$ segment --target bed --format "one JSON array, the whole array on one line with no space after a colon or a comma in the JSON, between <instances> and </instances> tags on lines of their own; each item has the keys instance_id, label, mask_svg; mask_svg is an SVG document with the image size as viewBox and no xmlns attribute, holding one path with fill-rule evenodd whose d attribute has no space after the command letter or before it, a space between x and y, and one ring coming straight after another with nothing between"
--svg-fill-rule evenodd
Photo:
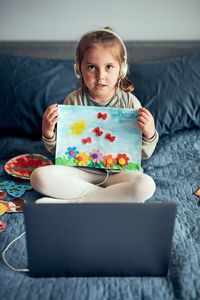
<instances>
[{"instance_id":1,"label":"bed","mask_svg":"<svg viewBox=\"0 0 200 300\"><path fill-rule=\"evenodd\" d=\"M142 166L145 172L153 177L157 186L154 196L147 201L154 202L175 202L178 206L171 252L171 259L168 273L166 277L154 277L52 278L31 278L26 272L17 272L11 269L0 258L0 299L35 299L99 300L168 299L200 299L200 215L199 196L194 193L200 188L200 41L148 41L142 42L126 41L129 60L129 78L134 82L135 88L134 92L143 105L153 113L160 138L153 156L148 160L143 161ZM3 168L7 162L14 157L29 153L43 155L54 163L54 157L46 151L41 140L41 121L43 113L47 106L55 102L62 103L67 94L76 88L77 81L73 72L74 42L0 42L0 97L1 101L0 120L0 186L5 190L2 184L7 181L11 181L16 185L30 185L29 180L12 176ZM23 213L4 213L0 212L0 221L5 223L6 228L0 227L0 249L1 253L10 242L24 232L24 218ZM24 235L9 248L6 254L7 261L16 268L27 268L27 257L25 237ZM42 195L32 190L26 190L21 198L28 202L33 202ZM14 196L7 194L1 201L13 201Z\"/></svg>"}]
</instances>

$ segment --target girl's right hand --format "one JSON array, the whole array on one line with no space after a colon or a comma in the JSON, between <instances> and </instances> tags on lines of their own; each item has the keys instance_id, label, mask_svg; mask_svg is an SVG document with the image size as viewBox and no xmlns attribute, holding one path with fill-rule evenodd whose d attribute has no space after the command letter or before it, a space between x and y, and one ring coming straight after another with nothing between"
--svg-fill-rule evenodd
<instances>
[{"instance_id":1,"label":"girl's right hand","mask_svg":"<svg viewBox=\"0 0 200 300\"><path fill-rule=\"evenodd\" d=\"M42 131L44 136L48 139L49 139L53 138L55 131L55 126L59 119L58 111L58 107L56 103L51 105L50 105L46 110L43 116L42 125Z\"/></svg>"}]
</instances>

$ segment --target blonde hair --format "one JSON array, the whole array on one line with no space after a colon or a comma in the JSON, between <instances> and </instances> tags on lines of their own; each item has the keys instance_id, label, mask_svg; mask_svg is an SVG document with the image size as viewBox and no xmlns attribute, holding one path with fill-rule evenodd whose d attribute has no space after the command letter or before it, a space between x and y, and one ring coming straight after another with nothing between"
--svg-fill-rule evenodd
<instances>
[{"instance_id":1,"label":"blonde hair","mask_svg":"<svg viewBox=\"0 0 200 300\"><path fill-rule=\"evenodd\" d=\"M125 48L124 50L125 47L117 36L118 35L115 36L113 29L109 27L105 27L106 30L96 30L89 32L82 36L76 48L76 67L79 71L80 72L82 60L83 60L84 55L88 49L93 47L94 44L100 44L106 47L111 47L116 50L117 49L119 49L117 57L118 61L121 66L124 62L124 57L126 57ZM127 76L125 76L125 77L121 79L119 77L119 87L123 90L127 92L131 92L134 90L134 86L132 82L129 80ZM83 78L82 80L82 84L84 85ZM108 31L113 31L113 35L111 32Z\"/></svg>"}]
</instances>

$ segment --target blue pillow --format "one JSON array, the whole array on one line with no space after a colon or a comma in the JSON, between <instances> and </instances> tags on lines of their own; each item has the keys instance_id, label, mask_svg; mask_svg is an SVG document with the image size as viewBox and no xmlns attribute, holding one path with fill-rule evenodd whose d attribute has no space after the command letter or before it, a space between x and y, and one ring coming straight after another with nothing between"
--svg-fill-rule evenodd
<instances>
[{"instance_id":1,"label":"blue pillow","mask_svg":"<svg viewBox=\"0 0 200 300\"><path fill-rule=\"evenodd\" d=\"M42 117L45 110L49 105L55 103L62 104L65 98L69 93L77 88L77 80L74 74L74 61L66 60L43 59L6 55L0 55L0 97L1 101L0 118L0 131L6 133L37 135L41 135L41 129ZM150 110L154 117L157 129L160 135L166 134L187 128L200 127L200 54L181 58L176 58L154 62L148 62L131 64L129 77L135 86L135 94L143 106Z\"/></svg>"},{"instance_id":2,"label":"blue pillow","mask_svg":"<svg viewBox=\"0 0 200 300\"><path fill-rule=\"evenodd\" d=\"M135 86L134 93L144 107L145 107L151 112L154 117L157 129L160 135L172 133L187 128L200 127L200 54L197 54L181 58L174 58L161 61L137 63L130 65L130 72L129 76Z\"/></svg>"},{"instance_id":3,"label":"blue pillow","mask_svg":"<svg viewBox=\"0 0 200 300\"><path fill-rule=\"evenodd\" d=\"M0 131L4 133L19 134L28 134L34 136L41 135L41 126L43 113L50 104L57 103L62 104L65 98L69 93L77 88L77 80L74 74L74 62L66 60L42 59L8 55L0 55L0 97L1 101L0 118Z\"/></svg>"}]
</instances>

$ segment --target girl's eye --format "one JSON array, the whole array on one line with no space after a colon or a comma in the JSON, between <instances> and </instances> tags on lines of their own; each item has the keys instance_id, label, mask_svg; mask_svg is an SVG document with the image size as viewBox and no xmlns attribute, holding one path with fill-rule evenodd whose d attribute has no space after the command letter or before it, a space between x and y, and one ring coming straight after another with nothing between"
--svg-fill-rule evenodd
<instances>
[{"instance_id":1,"label":"girl's eye","mask_svg":"<svg viewBox=\"0 0 200 300\"><path fill-rule=\"evenodd\" d=\"M107 68L109 70L110 70L114 67L112 65L108 65Z\"/></svg>"},{"instance_id":2,"label":"girl's eye","mask_svg":"<svg viewBox=\"0 0 200 300\"><path fill-rule=\"evenodd\" d=\"M95 66L93 65L89 65L88 68L90 70L95 70Z\"/></svg>"}]
</instances>

